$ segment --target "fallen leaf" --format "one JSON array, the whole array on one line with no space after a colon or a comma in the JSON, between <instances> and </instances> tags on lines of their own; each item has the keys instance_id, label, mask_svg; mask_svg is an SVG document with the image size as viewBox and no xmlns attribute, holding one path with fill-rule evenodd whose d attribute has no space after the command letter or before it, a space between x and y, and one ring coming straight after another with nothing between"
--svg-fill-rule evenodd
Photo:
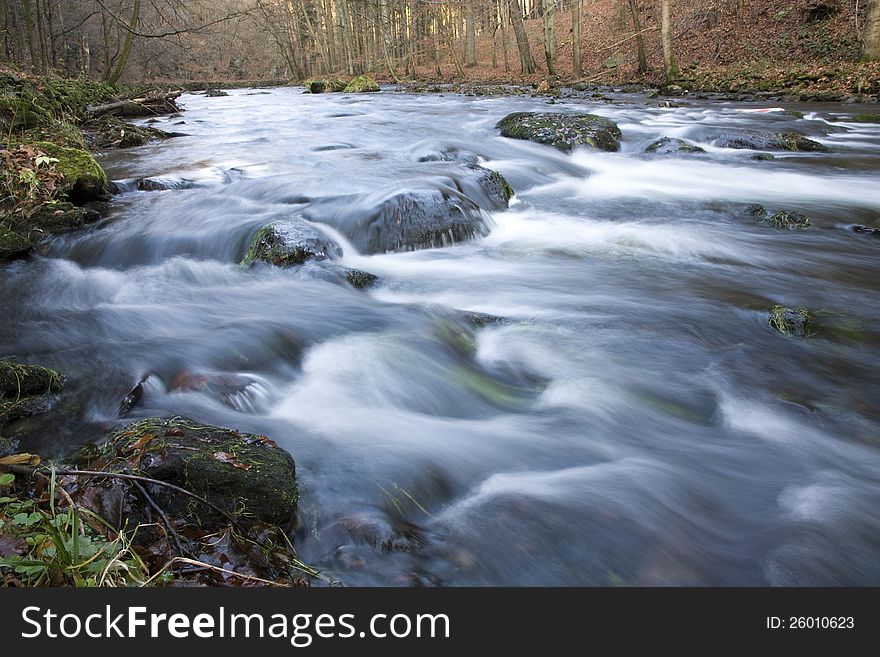
<instances>
[{"instance_id":1,"label":"fallen leaf","mask_svg":"<svg viewBox=\"0 0 880 657\"><path fill-rule=\"evenodd\" d=\"M251 465L243 463L235 458L234 455L224 452L214 452L213 457L217 460L226 463L240 469L245 470L251 469Z\"/></svg>"},{"instance_id":2,"label":"fallen leaf","mask_svg":"<svg viewBox=\"0 0 880 657\"><path fill-rule=\"evenodd\" d=\"M173 427L166 430L165 435L166 436L181 437L185 435L185 431L181 428L177 427Z\"/></svg>"},{"instance_id":3,"label":"fallen leaf","mask_svg":"<svg viewBox=\"0 0 880 657\"><path fill-rule=\"evenodd\" d=\"M139 450L144 448L144 447L157 437L153 434L145 434L132 445L132 450Z\"/></svg>"},{"instance_id":4,"label":"fallen leaf","mask_svg":"<svg viewBox=\"0 0 880 657\"><path fill-rule=\"evenodd\" d=\"M3 558L11 556L19 556L28 552L28 547L26 541L20 538L3 534L0 534L0 558Z\"/></svg>"},{"instance_id":5,"label":"fallen leaf","mask_svg":"<svg viewBox=\"0 0 880 657\"><path fill-rule=\"evenodd\" d=\"M34 467L40 464L41 460L40 456L28 453L21 453L0 458L0 465L21 465Z\"/></svg>"}]
</instances>

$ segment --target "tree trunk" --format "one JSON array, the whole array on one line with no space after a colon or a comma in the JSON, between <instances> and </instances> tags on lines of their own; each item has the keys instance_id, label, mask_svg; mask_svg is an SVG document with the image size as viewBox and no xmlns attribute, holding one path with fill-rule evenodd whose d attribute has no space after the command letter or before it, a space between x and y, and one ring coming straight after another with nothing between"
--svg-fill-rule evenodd
<instances>
[{"instance_id":1,"label":"tree trunk","mask_svg":"<svg viewBox=\"0 0 880 657\"><path fill-rule=\"evenodd\" d=\"M0 50L0 57L5 59L9 57L8 30L8 21L6 0L0 0L0 39L2 39L2 50Z\"/></svg>"},{"instance_id":2,"label":"tree trunk","mask_svg":"<svg viewBox=\"0 0 880 657\"><path fill-rule=\"evenodd\" d=\"M670 0L661 0L661 37L663 49L664 63L664 70L667 81L673 81L678 75L678 71L673 51L672 23L670 5Z\"/></svg>"},{"instance_id":3,"label":"tree trunk","mask_svg":"<svg viewBox=\"0 0 880 657\"><path fill-rule=\"evenodd\" d=\"M465 31L466 35L465 44L465 67L476 67L475 23L474 10L474 0L467 0L465 7Z\"/></svg>"},{"instance_id":4,"label":"tree trunk","mask_svg":"<svg viewBox=\"0 0 880 657\"><path fill-rule=\"evenodd\" d=\"M649 69L648 65L645 45L639 15L637 0L629 0L629 4L632 16L638 53L638 59L639 63L638 68L639 73L647 73Z\"/></svg>"},{"instance_id":5,"label":"tree trunk","mask_svg":"<svg viewBox=\"0 0 880 657\"><path fill-rule=\"evenodd\" d=\"M544 52L549 75L556 76L555 63L556 42L555 31L555 4L556 0L541 0L542 8L542 18L544 34Z\"/></svg>"},{"instance_id":6,"label":"tree trunk","mask_svg":"<svg viewBox=\"0 0 880 657\"><path fill-rule=\"evenodd\" d=\"M136 29L139 23L141 0L134 0L134 3L131 17L122 49L113 70L108 77L104 80L111 85L115 85L121 78L128 60Z\"/></svg>"},{"instance_id":7,"label":"tree trunk","mask_svg":"<svg viewBox=\"0 0 880 657\"><path fill-rule=\"evenodd\" d=\"M507 31L501 3L506 0L498 0L499 3L498 8L498 13L499 27L501 31L501 36L504 66L505 73L510 71L508 52L508 42Z\"/></svg>"},{"instance_id":8,"label":"tree trunk","mask_svg":"<svg viewBox=\"0 0 880 657\"><path fill-rule=\"evenodd\" d=\"M81 72L84 75L88 75L91 67L91 60L89 43L87 35L82 35L82 44L81 49L82 53Z\"/></svg>"},{"instance_id":9,"label":"tree trunk","mask_svg":"<svg viewBox=\"0 0 880 657\"><path fill-rule=\"evenodd\" d=\"M35 35L35 27L32 12L31 0L23 0L23 6L26 32L26 36L31 66L33 68L37 68L39 63Z\"/></svg>"},{"instance_id":10,"label":"tree trunk","mask_svg":"<svg viewBox=\"0 0 880 657\"><path fill-rule=\"evenodd\" d=\"M867 61L880 60L880 0L872 0L868 8L867 21L864 39L864 46L862 58Z\"/></svg>"},{"instance_id":11,"label":"tree trunk","mask_svg":"<svg viewBox=\"0 0 880 657\"><path fill-rule=\"evenodd\" d=\"M580 78L582 74L581 49L581 0L573 0L572 5L572 46L573 74L575 78Z\"/></svg>"},{"instance_id":12,"label":"tree trunk","mask_svg":"<svg viewBox=\"0 0 880 657\"><path fill-rule=\"evenodd\" d=\"M537 67L532 56L529 41L523 25L523 16L520 4L520 0L507 0L510 18L514 31L520 56L521 70L524 75L529 75L534 73Z\"/></svg>"}]
</instances>

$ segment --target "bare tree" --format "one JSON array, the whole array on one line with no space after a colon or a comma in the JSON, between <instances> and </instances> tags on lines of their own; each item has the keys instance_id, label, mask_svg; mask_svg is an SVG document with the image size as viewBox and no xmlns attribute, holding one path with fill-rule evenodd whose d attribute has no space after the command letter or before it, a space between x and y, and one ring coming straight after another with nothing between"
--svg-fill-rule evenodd
<instances>
[{"instance_id":1,"label":"bare tree","mask_svg":"<svg viewBox=\"0 0 880 657\"><path fill-rule=\"evenodd\" d=\"M862 53L862 58L869 61L874 60L880 60L880 0L869 0L870 3L868 7L867 20L864 36L864 45Z\"/></svg>"},{"instance_id":2,"label":"bare tree","mask_svg":"<svg viewBox=\"0 0 880 657\"><path fill-rule=\"evenodd\" d=\"M523 21L523 15L520 0L507 0L510 19L513 27L519 53L522 73L526 75L534 73L537 69L531 50L527 35L524 28Z\"/></svg>"},{"instance_id":3,"label":"bare tree","mask_svg":"<svg viewBox=\"0 0 880 657\"><path fill-rule=\"evenodd\" d=\"M628 0L635 32L635 37L637 45L638 57L638 72L643 73L648 72L649 68L647 60L646 50L641 23L639 16L639 10L637 0Z\"/></svg>"},{"instance_id":4,"label":"bare tree","mask_svg":"<svg viewBox=\"0 0 880 657\"><path fill-rule=\"evenodd\" d=\"M674 80L678 75L678 70L673 51L672 23L671 18L670 0L661 0L661 38L663 50L664 64L664 71L667 81Z\"/></svg>"},{"instance_id":5,"label":"bare tree","mask_svg":"<svg viewBox=\"0 0 880 657\"><path fill-rule=\"evenodd\" d=\"M581 0L572 0L572 9L571 13L572 19L572 49L573 71L573 76L579 79L582 75L581 46Z\"/></svg>"},{"instance_id":6,"label":"bare tree","mask_svg":"<svg viewBox=\"0 0 880 657\"><path fill-rule=\"evenodd\" d=\"M555 6L556 0L541 0L542 10L542 17L544 36L544 47L545 59L549 75L556 76L555 63L556 44L555 29Z\"/></svg>"}]
</instances>

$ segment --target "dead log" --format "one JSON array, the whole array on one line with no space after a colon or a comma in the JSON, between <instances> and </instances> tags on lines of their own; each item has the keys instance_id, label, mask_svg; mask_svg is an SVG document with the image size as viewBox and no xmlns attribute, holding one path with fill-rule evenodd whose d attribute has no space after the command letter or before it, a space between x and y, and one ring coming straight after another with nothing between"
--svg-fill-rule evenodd
<instances>
[{"instance_id":1,"label":"dead log","mask_svg":"<svg viewBox=\"0 0 880 657\"><path fill-rule=\"evenodd\" d=\"M183 93L178 91L165 93L148 97L130 98L99 105L87 107L87 114L92 118L109 115L123 117L141 117L175 113L181 111L175 100Z\"/></svg>"}]
</instances>

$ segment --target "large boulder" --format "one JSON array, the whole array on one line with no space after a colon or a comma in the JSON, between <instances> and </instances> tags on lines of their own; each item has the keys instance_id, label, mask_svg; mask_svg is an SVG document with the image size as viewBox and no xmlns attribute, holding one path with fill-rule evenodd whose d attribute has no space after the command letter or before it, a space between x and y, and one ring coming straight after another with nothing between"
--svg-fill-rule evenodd
<instances>
[{"instance_id":1,"label":"large boulder","mask_svg":"<svg viewBox=\"0 0 880 657\"><path fill-rule=\"evenodd\" d=\"M748 130L721 130L711 137L716 145L723 148L756 150L761 151L770 150L800 152L828 152L829 148L794 131L776 132L763 132Z\"/></svg>"},{"instance_id":2,"label":"large boulder","mask_svg":"<svg viewBox=\"0 0 880 657\"><path fill-rule=\"evenodd\" d=\"M349 93L356 93L377 92L381 90L377 82L370 77L362 75L355 78L348 82L344 88L344 92Z\"/></svg>"},{"instance_id":3,"label":"large boulder","mask_svg":"<svg viewBox=\"0 0 880 657\"><path fill-rule=\"evenodd\" d=\"M47 411L64 384L64 379L59 373L44 367L33 365L25 365L3 360L0 364L0 431L11 422Z\"/></svg>"},{"instance_id":4,"label":"large boulder","mask_svg":"<svg viewBox=\"0 0 880 657\"><path fill-rule=\"evenodd\" d=\"M324 260L342 257L342 249L322 232L301 219L290 219L290 220L275 222L261 228L254 237L242 263L246 265L259 261L281 267L287 267L303 263L308 260Z\"/></svg>"},{"instance_id":5,"label":"large boulder","mask_svg":"<svg viewBox=\"0 0 880 657\"><path fill-rule=\"evenodd\" d=\"M307 92L315 94L330 92L340 92L346 89L346 82L337 78L330 78L326 79L307 80L303 82Z\"/></svg>"},{"instance_id":6,"label":"large boulder","mask_svg":"<svg viewBox=\"0 0 880 657\"><path fill-rule=\"evenodd\" d=\"M667 137L663 137L648 146L645 150L646 153L662 155L670 155L682 153L705 153L705 149L680 139Z\"/></svg>"},{"instance_id":7,"label":"large boulder","mask_svg":"<svg viewBox=\"0 0 880 657\"><path fill-rule=\"evenodd\" d=\"M508 115L496 125L504 137L531 141L552 146L567 152L578 146L583 146L609 152L617 152L620 148L621 131L613 121L604 117L590 114L543 113L531 112L517 112Z\"/></svg>"},{"instance_id":8,"label":"large boulder","mask_svg":"<svg viewBox=\"0 0 880 657\"><path fill-rule=\"evenodd\" d=\"M64 147L50 142L36 142L35 147L46 153L50 157L59 160L55 163L55 167L63 176L63 183L62 190L73 203L80 204L93 201L109 199L110 189L107 175L91 154L81 149Z\"/></svg>"},{"instance_id":9,"label":"large boulder","mask_svg":"<svg viewBox=\"0 0 880 657\"><path fill-rule=\"evenodd\" d=\"M304 214L307 219L332 226L344 234L361 253L368 254L414 250L447 246L489 234L490 218L486 212L505 209L514 192L500 173L477 165L469 164L455 167L444 178L418 181L405 190L393 189L366 194L315 200Z\"/></svg>"},{"instance_id":10,"label":"large boulder","mask_svg":"<svg viewBox=\"0 0 880 657\"><path fill-rule=\"evenodd\" d=\"M407 191L381 192L360 196L335 198L316 202L306 211L305 216L312 220L330 225L344 234L362 254L371 254L441 247L483 236L489 233L489 218L478 204L460 192L445 186Z\"/></svg>"},{"instance_id":11,"label":"large boulder","mask_svg":"<svg viewBox=\"0 0 880 657\"><path fill-rule=\"evenodd\" d=\"M179 418L169 419L146 419L113 430L106 438L101 449L103 461L112 464L126 463L129 469L161 481L179 486L208 500L228 514L243 520L251 519L277 525L288 525L293 519L297 510L298 494L294 459L266 436L249 434ZM202 504L162 487L156 487L152 492L158 504L173 517L184 517L194 524L205 526L224 523L216 512Z\"/></svg>"}]
</instances>

